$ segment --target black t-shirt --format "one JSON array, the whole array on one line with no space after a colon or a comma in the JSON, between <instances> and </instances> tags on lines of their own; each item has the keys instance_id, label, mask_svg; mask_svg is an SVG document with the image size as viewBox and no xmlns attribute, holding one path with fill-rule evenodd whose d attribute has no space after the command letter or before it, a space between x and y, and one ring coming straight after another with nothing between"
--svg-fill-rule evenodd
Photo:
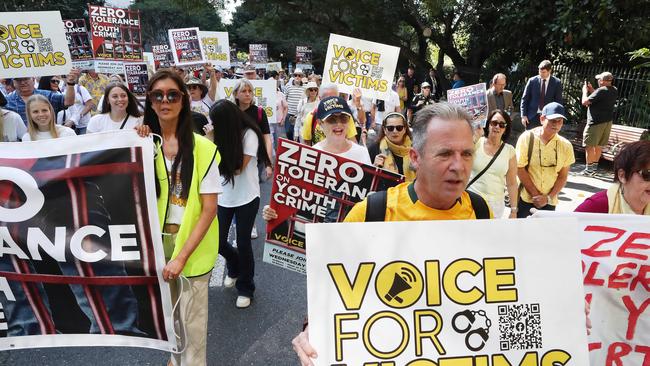
<instances>
[{"instance_id":1,"label":"black t-shirt","mask_svg":"<svg viewBox=\"0 0 650 366\"><path fill-rule=\"evenodd\" d=\"M607 87L603 86L595 90L589 97L590 104L587 111L587 118L588 124L593 125L613 121L614 106L618 97L618 91L616 87L612 86Z\"/></svg>"},{"instance_id":2,"label":"black t-shirt","mask_svg":"<svg viewBox=\"0 0 650 366\"><path fill-rule=\"evenodd\" d=\"M258 106L253 104L248 108L244 112L257 123L260 128L262 135L270 135L270 128L266 114L262 108L261 114L258 110ZM259 115L261 115L261 120L259 119Z\"/></svg>"},{"instance_id":3,"label":"black t-shirt","mask_svg":"<svg viewBox=\"0 0 650 366\"><path fill-rule=\"evenodd\" d=\"M407 75L405 75L405 86L407 90L407 94L408 98L407 99L407 103L409 103L409 106L414 96L414 85L417 84L417 81L415 77L416 76L410 77Z\"/></svg>"}]
</instances>

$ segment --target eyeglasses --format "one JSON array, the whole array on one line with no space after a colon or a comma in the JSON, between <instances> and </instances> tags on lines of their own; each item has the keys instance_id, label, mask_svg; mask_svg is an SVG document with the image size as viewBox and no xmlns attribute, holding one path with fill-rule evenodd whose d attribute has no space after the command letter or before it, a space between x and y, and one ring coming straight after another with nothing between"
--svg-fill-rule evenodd
<instances>
[{"instance_id":1,"label":"eyeglasses","mask_svg":"<svg viewBox=\"0 0 650 366\"><path fill-rule=\"evenodd\" d=\"M311 92L318 91L318 89L314 88L309 88L308 91Z\"/></svg>"},{"instance_id":2,"label":"eyeglasses","mask_svg":"<svg viewBox=\"0 0 650 366\"><path fill-rule=\"evenodd\" d=\"M161 104L166 97L167 102L171 104L180 102L182 97L184 93L180 91L176 90L170 90L166 93L159 90L155 90L148 93L149 98L152 103L157 104Z\"/></svg>"},{"instance_id":3,"label":"eyeglasses","mask_svg":"<svg viewBox=\"0 0 650 366\"><path fill-rule=\"evenodd\" d=\"M51 82L49 83L58 84L60 83L60 80L53 79L49 81Z\"/></svg>"},{"instance_id":4,"label":"eyeglasses","mask_svg":"<svg viewBox=\"0 0 650 366\"><path fill-rule=\"evenodd\" d=\"M332 115L323 120L328 124L333 125L337 124L347 124L349 119L348 115L343 114L339 114L341 115Z\"/></svg>"},{"instance_id":5,"label":"eyeglasses","mask_svg":"<svg viewBox=\"0 0 650 366\"><path fill-rule=\"evenodd\" d=\"M490 126L494 127L499 126L501 128L505 128L507 127L507 123L505 122L501 122L493 120L491 121L490 122Z\"/></svg>"},{"instance_id":6,"label":"eyeglasses","mask_svg":"<svg viewBox=\"0 0 650 366\"><path fill-rule=\"evenodd\" d=\"M400 132L404 130L405 126L401 125L395 125L397 126L390 125L392 126L384 126L385 130L389 131L387 132L392 132L395 130L397 130L397 132Z\"/></svg>"},{"instance_id":7,"label":"eyeglasses","mask_svg":"<svg viewBox=\"0 0 650 366\"><path fill-rule=\"evenodd\" d=\"M638 171L638 173L644 181L649 182L650 182L650 169L644 169L646 170L642 170Z\"/></svg>"}]
</instances>

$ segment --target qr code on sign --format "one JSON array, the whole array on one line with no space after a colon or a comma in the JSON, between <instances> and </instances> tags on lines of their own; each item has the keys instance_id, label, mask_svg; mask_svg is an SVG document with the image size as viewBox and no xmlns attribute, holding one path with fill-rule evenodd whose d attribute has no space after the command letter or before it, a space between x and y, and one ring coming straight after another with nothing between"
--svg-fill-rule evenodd
<instances>
[{"instance_id":1,"label":"qr code on sign","mask_svg":"<svg viewBox=\"0 0 650 366\"><path fill-rule=\"evenodd\" d=\"M542 347L541 320L540 308L539 304L516 304L514 305L504 305L498 306L500 341L500 348L502 351L511 350L520 350L537 349Z\"/></svg>"},{"instance_id":2,"label":"qr code on sign","mask_svg":"<svg viewBox=\"0 0 650 366\"><path fill-rule=\"evenodd\" d=\"M42 39L36 39L37 41L39 52L53 52L53 48L52 41L50 38L46 38Z\"/></svg>"}]
</instances>

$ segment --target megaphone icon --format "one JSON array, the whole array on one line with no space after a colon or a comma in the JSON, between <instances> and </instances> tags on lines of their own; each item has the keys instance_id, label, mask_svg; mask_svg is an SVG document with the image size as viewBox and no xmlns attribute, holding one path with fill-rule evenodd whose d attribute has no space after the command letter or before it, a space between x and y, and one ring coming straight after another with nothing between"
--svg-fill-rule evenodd
<instances>
[{"instance_id":1,"label":"megaphone icon","mask_svg":"<svg viewBox=\"0 0 650 366\"><path fill-rule=\"evenodd\" d=\"M402 292L412 288L412 286L407 283L405 279L401 277L398 273L395 273L393 282L390 289L386 295L385 293L385 299L391 301L394 299L401 304L404 300L398 296Z\"/></svg>"}]
</instances>

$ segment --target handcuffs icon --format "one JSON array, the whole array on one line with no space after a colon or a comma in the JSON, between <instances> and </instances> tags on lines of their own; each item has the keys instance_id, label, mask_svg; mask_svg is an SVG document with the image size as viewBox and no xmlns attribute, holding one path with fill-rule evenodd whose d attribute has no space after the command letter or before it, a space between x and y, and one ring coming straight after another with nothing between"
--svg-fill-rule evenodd
<instances>
[{"instance_id":1,"label":"handcuffs icon","mask_svg":"<svg viewBox=\"0 0 650 366\"><path fill-rule=\"evenodd\" d=\"M480 351L484 346L489 337L489 329L491 325L491 320L486 315L484 310L475 311L469 310L465 310L455 314L452 319L452 326L455 331L462 334L466 332L465 341L467 348L473 351ZM484 317L486 327L479 327L472 330L473 326L477 319L477 315ZM470 342L470 338L475 335L478 335L481 339L481 344L475 347ZM467 325L461 328L462 323L461 318L466 319Z\"/></svg>"}]
</instances>

